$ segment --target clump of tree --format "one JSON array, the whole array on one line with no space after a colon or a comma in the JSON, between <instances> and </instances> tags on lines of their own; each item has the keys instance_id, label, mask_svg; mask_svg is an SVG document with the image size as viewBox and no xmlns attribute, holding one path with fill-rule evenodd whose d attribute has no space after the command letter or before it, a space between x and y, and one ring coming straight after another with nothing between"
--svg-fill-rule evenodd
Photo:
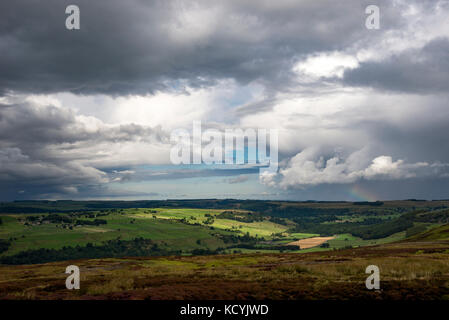
<instances>
[{"instance_id":1,"label":"clump of tree","mask_svg":"<svg viewBox=\"0 0 449 320\"><path fill-rule=\"evenodd\" d=\"M449 210L442 210L426 211L422 210L424 211L417 211L410 213L406 214L412 219L416 222L437 223L449 223Z\"/></svg>"},{"instance_id":2,"label":"clump of tree","mask_svg":"<svg viewBox=\"0 0 449 320\"><path fill-rule=\"evenodd\" d=\"M93 221L87 220L76 220L75 223L77 225L92 225L96 226L103 225L107 224L107 220L101 219L94 219Z\"/></svg>"},{"instance_id":3,"label":"clump of tree","mask_svg":"<svg viewBox=\"0 0 449 320\"><path fill-rule=\"evenodd\" d=\"M404 215L398 218L390 220L366 219L366 221L356 222L332 223L320 223L322 224L304 223L299 224L291 230L294 232L299 232L316 233L327 236L338 234L349 233L365 240L372 239L378 239L387 237L393 234L407 230L413 226L413 221Z\"/></svg>"},{"instance_id":4,"label":"clump of tree","mask_svg":"<svg viewBox=\"0 0 449 320\"><path fill-rule=\"evenodd\" d=\"M367 201L362 201L364 202L353 202L353 205L357 205L362 206L362 205L367 206L382 206L384 203L380 201L371 202Z\"/></svg>"},{"instance_id":5,"label":"clump of tree","mask_svg":"<svg viewBox=\"0 0 449 320\"><path fill-rule=\"evenodd\" d=\"M214 219L213 216L208 216L207 218L203 223L207 225L210 225L214 223ZM206 214L205 216L207 216Z\"/></svg>"},{"instance_id":6,"label":"clump of tree","mask_svg":"<svg viewBox=\"0 0 449 320\"><path fill-rule=\"evenodd\" d=\"M217 238L218 236L225 244L234 243L232 244L241 243L255 243L259 240L255 237L252 237L248 232L244 234L232 234L228 235L222 234L217 234Z\"/></svg>"},{"instance_id":7,"label":"clump of tree","mask_svg":"<svg viewBox=\"0 0 449 320\"><path fill-rule=\"evenodd\" d=\"M9 248L11 244L11 241L9 241L4 239L0 239L0 254L7 251Z\"/></svg>"},{"instance_id":8,"label":"clump of tree","mask_svg":"<svg viewBox=\"0 0 449 320\"><path fill-rule=\"evenodd\" d=\"M288 223L284 218L274 217L270 217L270 221L277 224L284 225L288 225Z\"/></svg>"},{"instance_id":9,"label":"clump of tree","mask_svg":"<svg viewBox=\"0 0 449 320\"><path fill-rule=\"evenodd\" d=\"M127 241L117 239L104 242L100 245L96 245L89 243L85 246L65 247L58 249L39 249L23 251L17 254L0 258L0 263L13 265L24 264L30 264L79 259L107 258L111 257L146 256L178 255L182 252L178 250L168 250L159 246L158 244L149 239L137 238L136 239Z\"/></svg>"},{"instance_id":10,"label":"clump of tree","mask_svg":"<svg viewBox=\"0 0 449 320\"><path fill-rule=\"evenodd\" d=\"M45 222L50 223L72 225L92 225L97 226L107 224L107 220L95 218L94 220L77 219L75 215L70 216L63 214L48 214L50 215L36 216L28 216L24 219L26 220L25 226L26 225L37 223L43 223ZM95 217L109 215L107 214L87 214L86 217L90 217L94 218Z\"/></svg>"},{"instance_id":11,"label":"clump of tree","mask_svg":"<svg viewBox=\"0 0 449 320\"><path fill-rule=\"evenodd\" d=\"M427 229L425 225L417 225L412 227L408 229L407 229L406 233L406 237L410 237L419 233L426 231L426 229Z\"/></svg>"},{"instance_id":12,"label":"clump of tree","mask_svg":"<svg viewBox=\"0 0 449 320\"><path fill-rule=\"evenodd\" d=\"M229 219L247 223L255 222L264 220L264 218L260 213L254 212L244 212L238 211L226 210L217 215L216 218L223 219Z\"/></svg>"},{"instance_id":13,"label":"clump of tree","mask_svg":"<svg viewBox=\"0 0 449 320\"><path fill-rule=\"evenodd\" d=\"M212 250L208 248L204 249L203 248L199 248L197 249L193 249L190 253L193 255L212 255L217 254L223 251L225 249L221 248L218 248L214 250Z\"/></svg>"}]
</instances>

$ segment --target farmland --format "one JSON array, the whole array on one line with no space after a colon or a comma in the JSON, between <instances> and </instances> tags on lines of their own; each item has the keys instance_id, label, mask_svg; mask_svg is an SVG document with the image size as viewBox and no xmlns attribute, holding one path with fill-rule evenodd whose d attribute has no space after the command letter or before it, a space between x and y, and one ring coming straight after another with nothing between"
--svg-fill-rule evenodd
<instances>
[{"instance_id":1,"label":"farmland","mask_svg":"<svg viewBox=\"0 0 449 320\"><path fill-rule=\"evenodd\" d=\"M218 200L172 201L163 202L32 202L0 204L0 259L1 265L0 296L10 299L35 298L61 298L80 299L125 297L159 299L238 299L242 298L279 299L332 298L338 293L332 291L330 285L335 286L348 296L361 294L357 286L364 276L363 267L369 264L381 264L386 286L406 285L396 292L368 294L367 298L399 299L405 294L412 294L417 297L416 291L425 289L424 283L440 286L427 293L442 298L449 294L446 290L449 243L447 228L449 221L449 201L411 201L376 203L345 203L277 202ZM73 261L83 269L83 289L75 294L66 292L60 287L61 267ZM19 280L24 271L32 286L25 290ZM215 294L204 288L210 279L217 279ZM51 290L41 283L44 278ZM303 286L302 292L294 288L299 285Z\"/></svg>"},{"instance_id":2,"label":"farmland","mask_svg":"<svg viewBox=\"0 0 449 320\"><path fill-rule=\"evenodd\" d=\"M419 241L412 240L382 245L302 254L290 253L239 254L231 255L152 257L118 259L112 258L80 260L12 267L0 265L0 296L4 299L187 299L281 299L306 300L325 299L340 300L363 299L411 300L447 299L449 295L449 247L448 228L435 229L431 234L420 234ZM69 263L79 265L81 272L81 289L73 291L66 290L64 284L65 277L64 270ZM382 275L381 290L371 291L365 289L365 267L372 264L378 265ZM437 233L439 241L433 240Z\"/></svg>"},{"instance_id":3,"label":"farmland","mask_svg":"<svg viewBox=\"0 0 449 320\"><path fill-rule=\"evenodd\" d=\"M45 261L26 261L24 253L45 249L58 250L75 247L96 246L127 244L136 239L147 239L157 246L157 252L142 252L141 255L178 255L230 253L249 253L254 252L275 253L286 251L301 253L383 244L404 239L408 236L448 222L449 215L445 213L449 204L444 201L410 201L377 203L353 203L277 202L218 200L173 201L115 202L30 201L26 202L4 203L0 205L2 224L0 228L0 238L7 248L0 253L0 258L9 257L20 254L24 263ZM322 236L327 240L312 245L301 245L298 241ZM51 261L59 254L54 252ZM125 250L122 254L133 252Z\"/></svg>"}]
</instances>

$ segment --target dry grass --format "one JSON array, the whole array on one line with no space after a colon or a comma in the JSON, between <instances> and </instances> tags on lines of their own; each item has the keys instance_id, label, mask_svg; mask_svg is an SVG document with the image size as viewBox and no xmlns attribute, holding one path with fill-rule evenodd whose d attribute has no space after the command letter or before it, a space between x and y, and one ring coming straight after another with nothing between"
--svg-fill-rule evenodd
<instances>
[{"instance_id":1,"label":"dry grass","mask_svg":"<svg viewBox=\"0 0 449 320\"><path fill-rule=\"evenodd\" d=\"M380 299L442 299L449 296L449 243L408 243L334 251L303 254L255 254L212 256L118 259L105 259L62 262L28 266L0 266L0 297L4 299ZM71 291L65 289L65 267L69 264L79 265L81 272L81 290ZM372 264L379 266L381 274L381 291L377 292L368 291L365 287L366 267Z\"/></svg>"},{"instance_id":2,"label":"dry grass","mask_svg":"<svg viewBox=\"0 0 449 320\"><path fill-rule=\"evenodd\" d=\"M288 245L296 245L300 246L301 249L306 249L318 246L330 240L334 239L336 237L311 237L313 238L309 238L303 239L288 243Z\"/></svg>"}]
</instances>

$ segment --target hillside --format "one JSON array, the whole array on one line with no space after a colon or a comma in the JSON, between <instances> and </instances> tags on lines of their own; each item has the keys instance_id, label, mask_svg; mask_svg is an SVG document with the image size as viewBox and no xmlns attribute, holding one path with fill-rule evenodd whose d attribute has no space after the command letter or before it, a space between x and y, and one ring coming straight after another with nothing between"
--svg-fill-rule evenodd
<instances>
[{"instance_id":1,"label":"hillside","mask_svg":"<svg viewBox=\"0 0 449 320\"><path fill-rule=\"evenodd\" d=\"M449 201L412 201L347 203L283 202L223 200L159 202L160 207L148 207L155 202L49 202L30 202L5 205L2 209L15 207L12 211L1 214L0 237L0 299L292 299L385 299L389 300L418 299L447 299L449 295ZM81 290L69 291L65 288L65 268L71 264L79 266L81 271ZM370 291L365 288L366 268L370 265L378 265L381 273L381 291Z\"/></svg>"},{"instance_id":2,"label":"hillside","mask_svg":"<svg viewBox=\"0 0 449 320\"><path fill-rule=\"evenodd\" d=\"M449 224L446 224L429 230L412 236L405 241L431 241L435 240L442 241L449 241Z\"/></svg>"},{"instance_id":3,"label":"hillside","mask_svg":"<svg viewBox=\"0 0 449 320\"><path fill-rule=\"evenodd\" d=\"M0 265L0 299L191 299L281 299L306 300L313 299L351 300L355 299L420 300L445 299L449 298L449 243L445 241L402 242L359 248L300 254L293 253L275 254L245 254L202 256L184 256L80 260L10 267ZM65 290L65 267L70 264L79 265L81 272L81 289L74 291ZM370 291L365 288L365 267L374 264L380 267L381 278L381 290Z\"/></svg>"},{"instance_id":4,"label":"hillside","mask_svg":"<svg viewBox=\"0 0 449 320\"><path fill-rule=\"evenodd\" d=\"M212 199L208 200L121 201L25 201L0 204L0 258L0 264L21 264L40 263L72 259L117 258L128 256L201 255L210 254L309 252L378 245L402 240L449 222L449 201L418 201L414 200L379 202L296 202Z\"/></svg>"}]
</instances>

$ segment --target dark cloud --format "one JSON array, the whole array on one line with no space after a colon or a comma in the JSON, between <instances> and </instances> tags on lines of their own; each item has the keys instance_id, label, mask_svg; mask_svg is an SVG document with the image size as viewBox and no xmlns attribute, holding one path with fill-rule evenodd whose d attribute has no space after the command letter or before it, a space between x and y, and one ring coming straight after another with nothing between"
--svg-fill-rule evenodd
<instances>
[{"instance_id":1,"label":"dark cloud","mask_svg":"<svg viewBox=\"0 0 449 320\"><path fill-rule=\"evenodd\" d=\"M192 166L186 167L170 166L164 170L145 166L153 160L155 152L149 151L147 157L137 157L141 153L145 154L147 148L157 145L163 146L168 158L170 145L169 134L159 129L134 124L118 125L107 125L96 119L87 119L96 122L92 124L84 118L80 119L74 112L69 109L52 105L45 105L24 101L17 101L13 104L0 104L0 199L51 198L127 197L131 195L138 196L151 196L151 193L116 191L109 190L107 186L111 183L120 183L150 181L171 180L207 177L224 177L259 173L259 167L237 167L209 168L205 166ZM98 152L103 148L109 153ZM129 155L130 149L134 154Z\"/></svg>"},{"instance_id":2,"label":"dark cloud","mask_svg":"<svg viewBox=\"0 0 449 320\"><path fill-rule=\"evenodd\" d=\"M418 49L412 49L393 56L386 60L362 63L358 68L351 70L347 70L344 74L344 83L353 86L363 86L372 87L377 89L415 93L446 93L449 89L449 38L439 38L431 41L422 48Z\"/></svg>"},{"instance_id":3,"label":"dark cloud","mask_svg":"<svg viewBox=\"0 0 449 320\"><path fill-rule=\"evenodd\" d=\"M344 78L312 77L306 72L295 72L291 67L321 55L358 57L365 50L374 52L402 33L407 34L417 15L404 12L414 3L426 22L437 8L448 9L442 2L407 2L377 1L381 11L381 30L365 29L365 7L373 1L298 1L240 0L221 2L142 1L138 0L76 1L81 11L81 31L70 31L65 28L65 7L74 2L66 0L28 1L19 0L0 3L0 192L1 199L73 198L165 197L164 193L126 191L128 184L134 184L132 189L141 182L170 181L171 192L191 192L188 179L177 184L177 179L214 177L225 188L235 188L260 171L257 167L220 168L201 166L168 166L169 134L160 128L134 124L110 124L84 114L87 107L44 105L33 102L43 98L28 95L67 92L82 95L106 94L112 96L98 103L98 108L125 108L131 105L110 102L117 96L165 91L188 93L187 87L208 87L227 79L238 87L250 83L257 89L253 100L251 90L208 97L208 102L229 105L229 110L220 110L209 127L222 130L240 122L268 128L279 127L281 136L279 156L281 170L290 159L311 145L323 148L315 162L332 159L336 155L344 157L366 148L365 169L376 157L389 156L392 160L386 164L429 162L428 168L438 173L431 179L432 172L402 181L371 181L351 179L342 187L340 178L319 180L336 182L331 185L313 185L307 190L278 190L281 197L328 200L351 199L346 190L356 181L373 193L378 192L379 199L442 196L447 185L446 178L440 174L448 168L449 158L446 134L449 117L446 106L449 78L448 38L429 39L421 49L405 41L398 46L402 51L394 55L382 54L342 73ZM335 93L364 93L364 98L351 100ZM388 110L381 104L403 102L409 110L393 105ZM161 110L173 102L156 101ZM63 105L63 94L51 96ZM353 172L352 161L342 172ZM376 90L356 89L346 87L368 87ZM163 126L165 117L161 116L157 123ZM266 114L249 122L249 117ZM150 168L151 163L163 166ZM295 168L307 168L300 163Z\"/></svg>"},{"instance_id":4,"label":"dark cloud","mask_svg":"<svg viewBox=\"0 0 449 320\"><path fill-rule=\"evenodd\" d=\"M65 0L36 1L17 0L0 2L0 48L2 55L0 62L0 92L14 91L40 93L68 91L82 94L105 93L114 95L151 93L160 90L182 90L184 85L195 86L210 85L223 78L232 78L244 83L256 80L265 83L271 88L285 86L291 76L291 67L298 56L318 51L341 49L366 35L364 9L370 1L319 1L282 1L274 3L270 1L238 1L216 2L204 1L190 2L129 0L93 1L83 0L77 1L81 14L81 29L74 31L65 29L65 7L73 2ZM398 26L401 22L400 10L388 1L381 1L383 12L383 28L387 29Z\"/></svg>"},{"instance_id":5,"label":"dark cloud","mask_svg":"<svg viewBox=\"0 0 449 320\"><path fill-rule=\"evenodd\" d=\"M0 105L0 190L3 194L29 196L36 194L61 194L76 195L81 189L104 184L110 182L110 176L98 166L91 163L102 162L107 166L107 157L98 153L97 145L112 149L125 143L163 144L168 140L168 135L157 128L145 127L133 124L123 125L106 125L99 121L93 127L80 120L71 110L50 105L44 106L29 102ZM120 157L120 148L115 156ZM127 164L125 158L122 163Z\"/></svg>"},{"instance_id":6,"label":"dark cloud","mask_svg":"<svg viewBox=\"0 0 449 320\"><path fill-rule=\"evenodd\" d=\"M378 152L382 152L391 155L396 158L404 158L412 162L423 161L440 161L445 163L449 163L449 140L447 136L447 128L449 121L449 116L443 112L434 109L434 112L440 112L439 117L435 117L433 121L427 121L423 120L424 124L405 123L401 127L386 123L371 123L370 127L366 126L367 130L370 130L373 136L376 140Z\"/></svg>"}]
</instances>

